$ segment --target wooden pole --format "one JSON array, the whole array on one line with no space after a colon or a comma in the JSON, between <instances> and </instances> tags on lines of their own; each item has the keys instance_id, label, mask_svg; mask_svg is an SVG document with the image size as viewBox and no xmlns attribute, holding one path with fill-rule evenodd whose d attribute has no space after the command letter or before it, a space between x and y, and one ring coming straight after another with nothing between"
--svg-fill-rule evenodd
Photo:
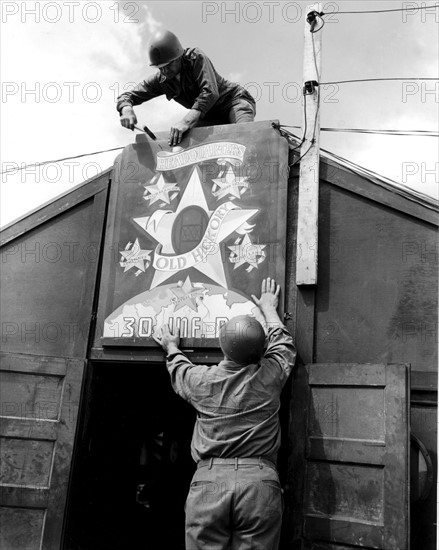
<instances>
[{"instance_id":1,"label":"wooden pole","mask_svg":"<svg viewBox=\"0 0 439 550\"><path fill-rule=\"evenodd\" d=\"M321 13L322 7L320 2L307 7L305 18L303 71L304 93L302 100L305 104L302 128L306 129L305 138L300 151L301 158L300 163L296 259L296 285L315 285L317 281L318 235L318 213L320 118L319 106L320 102L320 87L312 83L319 82L321 70L321 49L322 31L317 29L322 25L321 18L312 16L312 11Z\"/></svg>"}]
</instances>

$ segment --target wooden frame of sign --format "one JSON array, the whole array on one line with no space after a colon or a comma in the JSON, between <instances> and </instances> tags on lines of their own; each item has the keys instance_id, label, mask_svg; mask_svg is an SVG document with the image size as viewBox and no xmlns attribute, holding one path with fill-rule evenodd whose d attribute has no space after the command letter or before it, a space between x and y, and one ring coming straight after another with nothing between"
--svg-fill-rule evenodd
<instances>
[{"instance_id":1,"label":"wooden frame of sign","mask_svg":"<svg viewBox=\"0 0 439 550\"><path fill-rule=\"evenodd\" d=\"M135 144L127 146L115 161L108 216L98 309L97 333L103 346L157 346L151 335L163 324L168 323L171 329L179 328L183 347L218 347L218 328L234 315L255 314L255 305L251 298L252 293L259 296L263 277L274 277L279 284L284 285L288 164L288 144L272 126L272 121L194 128L183 142L180 150L170 151L165 133L155 142L139 134Z\"/></svg>"}]
</instances>

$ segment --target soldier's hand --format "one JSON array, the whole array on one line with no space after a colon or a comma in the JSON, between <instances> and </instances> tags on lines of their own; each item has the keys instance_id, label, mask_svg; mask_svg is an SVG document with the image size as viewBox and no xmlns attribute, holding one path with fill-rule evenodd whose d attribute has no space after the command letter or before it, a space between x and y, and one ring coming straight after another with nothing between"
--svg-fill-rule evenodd
<instances>
[{"instance_id":1,"label":"soldier's hand","mask_svg":"<svg viewBox=\"0 0 439 550\"><path fill-rule=\"evenodd\" d=\"M170 131L169 138L168 142L171 147L177 145L181 142L183 135L186 131L190 129L190 125L184 121L180 121L172 126Z\"/></svg>"},{"instance_id":2,"label":"soldier's hand","mask_svg":"<svg viewBox=\"0 0 439 550\"><path fill-rule=\"evenodd\" d=\"M259 299L252 295L252 299L256 304L262 311L264 313L269 310L277 310L278 304L279 303L280 285L276 285L275 279L267 278L262 281L261 290L261 296Z\"/></svg>"},{"instance_id":3,"label":"soldier's hand","mask_svg":"<svg viewBox=\"0 0 439 550\"><path fill-rule=\"evenodd\" d=\"M178 349L180 342L180 338L177 330L175 334L171 332L168 324L164 324L161 328L157 333L153 335L154 340L160 344L164 350L168 353L173 349Z\"/></svg>"},{"instance_id":4,"label":"soldier's hand","mask_svg":"<svg viewBox=\"0 0 439 550\"><path fill-rule=\"evenodd\" d=\"M136 116L133 108L129 106L127 106L122 109L120 120L122 126L131 130L134 130L134 127L137 123L137 118Z\"/></svg>"}]
</instances>

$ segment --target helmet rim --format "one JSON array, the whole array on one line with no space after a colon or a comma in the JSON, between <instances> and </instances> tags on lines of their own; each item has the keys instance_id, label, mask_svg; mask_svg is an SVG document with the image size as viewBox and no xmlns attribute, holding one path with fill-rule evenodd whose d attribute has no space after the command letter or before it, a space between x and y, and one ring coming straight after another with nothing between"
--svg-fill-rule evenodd
<instances>
[{"instance_id":1,"label":"helmet rim","mask_svg":"<svg viewBox=\"0 0 439 550\"><path fill-rule=\"evenodd\" d=\"M178 58L185 52L177 36L169 30L161 30L156 32L149 42L148 50L150 62L150 66L161 68Z\"/></svg>"}]
</instances>

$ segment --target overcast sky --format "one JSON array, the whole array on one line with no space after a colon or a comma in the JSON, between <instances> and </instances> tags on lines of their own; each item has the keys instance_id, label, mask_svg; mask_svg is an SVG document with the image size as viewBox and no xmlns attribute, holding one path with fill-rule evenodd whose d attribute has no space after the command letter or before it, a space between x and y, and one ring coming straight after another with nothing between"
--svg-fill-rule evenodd
<instances>
[{"instance_id":1,"label":"overcast sky","mask_svg":"<svg viewBox=\"0 0 439 550\"><path fill-rule=\"evenodd\" d=\"M133 141L134 134L120 126L115 106L116 96L152 73L147 57L147 42L157 28L167 28L178 35L184 47L197 46L209 56L220 74L247 87L257 101L257 120L279 119L282 124L300 125L304 18L308 2L165 2L102 1L98 2L12 2L2 0L1 45L1 171L19 166L127 145ZM404 77L405 81L331 85L322 87L321 127L426 130L438 131L439 82L411 80L416 77L438 77L438 9L388 13L328 16L322 34L322 82L352 79ZM373 135L321 132L321 147L419 191L438 198L438 138ZM6 224L111 165L118 151L2 175L1 190L1 226ZM154 131L166 130L184 115L185 109L161 97L136 108L140 124L145 123ZM439 2L323 2L323 12L387 9L433 5Z\"/></svg>"}]
</instances>

